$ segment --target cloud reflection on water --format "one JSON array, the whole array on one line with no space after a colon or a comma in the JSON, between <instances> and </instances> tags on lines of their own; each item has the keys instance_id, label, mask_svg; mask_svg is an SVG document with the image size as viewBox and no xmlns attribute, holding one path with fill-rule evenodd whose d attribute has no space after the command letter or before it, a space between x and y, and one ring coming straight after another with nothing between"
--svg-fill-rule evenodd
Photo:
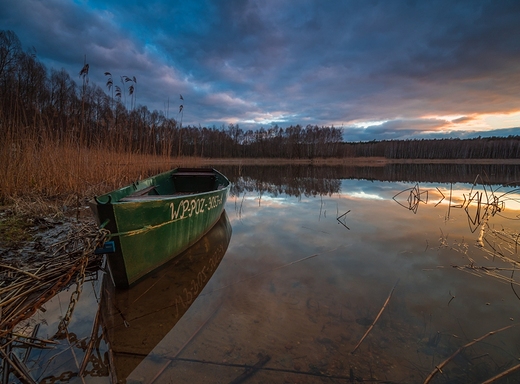
<instances>
[{"instance_id":1,"label":"cloud reflection on water","mask_svg":"<svg viewBox=\"0 0 520 384\"><path fill-rule=\"evenodd\" d=\"M283 269L283 273L277 270L255 278L255 289L265 290L274 289L300 298L299 306L283 309L266 297L261 305L268 312L287 311L286 316L302 316L306 306L302 301L319 302L322 307L341 312L344 319L361 319L375 316L393 284L399 279L399 283L387 313L386 327L399 327L407 342L396 342L391 353L404 354L416 364L423 364L432 357L413 357L407 352L420 349L426 352L433 348L440 359L443 351L427 345L430 337L438 332L442 334L441 343L448 349L460 344L462 340L472 339L511 322L511 318L519 318L517 299L508 285L491 276L475 276L471 270L457 269L452 266L481 265L503 266L508 264L492 258L476 244L480 233L468 225L468 214L461 206L470 194L483 188L459 183L420 183L420 190L428 194L428 200L419 201L417 211L402 208L393 198L401 191L414 187L414 183L368 181L364 180L342 180L340 191L329 196L297 197L280 194L272 200L263 195L260 206L257 199L244 199L240 216L230 214L234 230L230 258L246 258L254 261L254 270L267 271L312 254L319 256ZM518 228L518 223L495 214L489 221L489 227ZM519 194L510 195L503 214L518 218ZM384 331L375 331L369 348L376 348L378 338L384 337ZM344 219L350 230L338 224L336 217L350 210ZM242 261L239 271L250 273L249 264ZM268 328L272 332L286 325L271 323ZM353 324L348 332L356 334L362 331ZM503 348L513 354L514 345L510 344ZM234 242L241 245L239 254L235 253ZM319 335L307 323L309 334ZM511 332L510 337L519 338L518 332ZM331 333L331 337L348 337L344 335ZM240 289L249 291L246 283ZM300 315L292 314L299 309Z\"/></svg>"}]
</instances>

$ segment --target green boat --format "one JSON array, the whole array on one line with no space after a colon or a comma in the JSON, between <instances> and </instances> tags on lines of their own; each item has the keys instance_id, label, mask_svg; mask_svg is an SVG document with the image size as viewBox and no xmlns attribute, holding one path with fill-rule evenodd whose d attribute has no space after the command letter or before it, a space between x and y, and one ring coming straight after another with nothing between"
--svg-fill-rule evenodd
<instances>
[{"instance_id":1,"label":"green boat","mask_svg":"<svg viewBox=\"0 0 520 384\"><path fill-rule=\"evenodd\" d=\"M99 225L110 231L109 240L97 253L106 253L110 272L115 285L122 288L127 288L149 273L181 253L195 243L214 226L222 214L230 186L229 180L215 169L197 168L179 168L136 182L128 186L94 198L90 204Z\"/></svg>"}]
</instances>

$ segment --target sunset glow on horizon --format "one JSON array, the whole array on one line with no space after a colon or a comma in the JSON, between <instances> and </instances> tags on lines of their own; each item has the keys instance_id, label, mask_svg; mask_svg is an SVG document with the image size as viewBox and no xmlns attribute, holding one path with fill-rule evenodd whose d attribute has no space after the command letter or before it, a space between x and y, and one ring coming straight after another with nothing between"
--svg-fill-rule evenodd
<instances>
[{"instance_id":1,"label":"sunset glow on horizon","mask_svg":"<svg viewBox=\"0 0 520 384\"><path fill-rule=\"evenodd\" d=\"M273 1L242 0L173 2L157 0L147 3L112 0L66 1L0 0L0 29L14 31L25 50L33 52L49 71L65 69L75 81L85 59L90 66L89 83L107 91L105 72L113 74L115 83L125 76L136 77L136 103L178 120L179 95L183 95L183 125L225 127L237 123L243 130L298 125L334 126L343 128L344 137L352 141L520 135L520 50L518 46L520 2L499 2L476 0L428 2L386 1L367 2Z\"/></svg>"}]
</instances>

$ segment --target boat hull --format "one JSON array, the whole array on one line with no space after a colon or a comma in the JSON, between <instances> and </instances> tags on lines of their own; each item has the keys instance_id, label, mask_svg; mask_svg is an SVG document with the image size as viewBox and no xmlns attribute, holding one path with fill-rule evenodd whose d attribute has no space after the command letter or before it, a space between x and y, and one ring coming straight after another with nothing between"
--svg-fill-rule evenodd
<instances>
[{"instance_id":1,"label":"boat hull","mask_svg":"<svg viewBox=\"0 0 520 384\"><path fill-rule=\"evenodd\" d=\"M110 231L110 238L114 243L115 252L107 254L110 271L116 287L128 287L152 271L178 255L195 243L214 226L222 214L229 189L229 182L223 175L213 170L176 169L99 197L91 205L100 225L105 224L105 228ZM214 176L209 180L211 172ZM140 191L148 191L140 195Z\"/></svg>"}]
</instances>

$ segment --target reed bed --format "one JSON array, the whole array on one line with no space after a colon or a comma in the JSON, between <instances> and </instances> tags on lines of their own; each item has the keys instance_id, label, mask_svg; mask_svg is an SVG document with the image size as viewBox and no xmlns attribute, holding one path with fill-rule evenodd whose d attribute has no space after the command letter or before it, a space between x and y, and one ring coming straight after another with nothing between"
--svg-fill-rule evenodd
<instances>
[{"instance_id":1,"label":"reed bed","mask_svg":"<svg viewBox=\"0 0 520 384\"><path fill-rule=\"evenodd\" d=\"M21 141L7 141L5 145L0 146L0 202L7 203L9 198L18 197L24 197L32 198L36 196L48 198L54 198L58 196L69 196L90 197L128 184L140 178L145 178L154 174L160 172L180 166L199 166L200 160L187 157L175 158L164 156L143 154L124 151L106 150L100 146L88 148L70 142L60 143L50 139L34 138Z\"/></svg>"}]
</instances>

